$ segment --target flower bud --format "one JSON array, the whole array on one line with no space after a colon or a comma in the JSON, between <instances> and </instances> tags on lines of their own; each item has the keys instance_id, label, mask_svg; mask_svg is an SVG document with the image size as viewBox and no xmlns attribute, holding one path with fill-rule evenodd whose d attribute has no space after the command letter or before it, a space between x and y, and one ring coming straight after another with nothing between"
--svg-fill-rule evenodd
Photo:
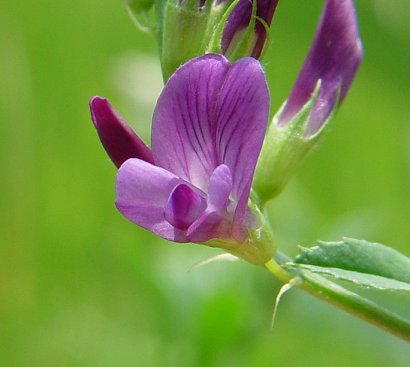
<instances>
[{"instance_id":1,"label":"flower bud","mask_svg":"<svg viewBox=\"0 0 410 367\"><path fill-rule=\"evenodd\" d=\"M306 154L315 144L333 114L344 98L355 75L362 58L362 49L358 35L355 12L352 0L327 0L322 11L321 17L310 49L303 66L288 98L284 105L274 118L266 136L255 176L254 187L259 196L262 203L277 195L283 188L295 169Z\"/></svg>"},{"instance_id":2,"label":"flower bud","mask_svg":"<svg viewBox=\"0 0 410 367\"><path fill-rule=\"evenodd\" d=\"M251 56L258 59L261 55L267 38L267 33L279 0L256 0L252 1L246 0L239 0L228 17L224 27L221 39L221 50L229 59L236 59L245 56Z\"/></svg>"},{"instance_id":3,"label":"flower bud","mask_svg":"<svg viewBox=\"0 0 410 367\"><path fill-rule=\"evenodd\" d=\"M355 12L352 0L328 0L323 9L319 25L307 57L286 103L278 122L279 126L286 126L292 119L309 101L319 80L320 86L316 100L306 122L304 133L306 137L313 136L321 129L331 113L343 100L357 71L362 58L362 49L358 34Z\"/></svg>"},{"instance_id":4,"label":"flower bud","mask_svg":"<svg viewBox=\"0 0 410 367\"><path fill-rule=\"evenodd\" d=\"M120 118L110 105L106 99L96 96L91 99L89 103L92 120L102 144L108 155L117 168L121 166L123 162L131 158L138 158L151 163L153 160L151 151L126 123Z\"/></svg>"}]
</instances>

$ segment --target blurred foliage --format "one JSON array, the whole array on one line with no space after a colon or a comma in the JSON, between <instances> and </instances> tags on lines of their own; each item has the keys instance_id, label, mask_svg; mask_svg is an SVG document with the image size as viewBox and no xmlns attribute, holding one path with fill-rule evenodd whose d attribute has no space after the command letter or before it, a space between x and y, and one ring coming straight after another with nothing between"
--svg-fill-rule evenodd
<instances>
[{"instance_id":1,"label":"blurred foliage","mask_svg":"<svg viewBox=\"0 0 410 367\"><path fill-rule=\"evenodd\" d=\"M408 345L301 292L292 291L283 298L273 331L269 330L273 301L280 285L262 270L245 263L217 263L189 271L192 264L218 252L198 246L169 244L130 224L117 213L113 205L113 181L115 170L102 149L90 122L87 102L90 96L97 94L108 97L126 119L148 142L150 115L161 86L161 78L153 39L135 29L120 1L18 1L0 3L0 165L1 169L0 254L0 366L68 366L72 367L139 366L372 366L407 367L410 355ZM365 50L365 60L346 100L322 144L306 160L285 192L268 207L279 246L294 255L297 243L313 244L316 239L337 240L342 235L386 243L410 256L410 72L410 3L406 0L396 0L393 8L388 0L361 0L357 2L361 34ZM286 97L309 45L322 2L291 0L280 3L273 24L272 44L263 62L271 87L273 113ZM409 317L409 300L392 296L387 302Z\"/></svg>"}]
</instances>

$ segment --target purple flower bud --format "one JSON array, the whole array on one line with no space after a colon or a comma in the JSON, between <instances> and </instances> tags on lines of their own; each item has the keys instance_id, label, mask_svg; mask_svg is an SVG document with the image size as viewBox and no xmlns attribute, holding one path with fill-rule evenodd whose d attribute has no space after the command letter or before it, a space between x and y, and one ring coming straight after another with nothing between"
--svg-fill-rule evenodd
<instances>
[{"instance_id":1,"label":"purple flower bud","mask_svg":"<svg viewBox=\"0 0 410 367\"><path fill-rule=\"evenodd\" d=\"M296 115L311 98L317 84L320 80L320 88L305 126L305 136L311 136L317 133L331 113L342 101L348 90L362 58L362 49L358 34L355 11L352 0L327 0L323 8L319 24L315 34L314 39L304 64L294 85L278 122L278 126L284 126Z\"/></svg>"},{"instance_id":2,"label":"purple flower bud","mask_svg":"<svg viewBox=\"0 0 410 367\"><path fill-rule=\"evenodd\" d=\"M89 103L92 120L99 136L101 142L110 158L118 169L128 158L138 158L151 163L153 162L152 154L150 150L128 125L124 123L118 115L112 108L106 99L99 97L93 97Z\"/></svg>"},{"instance_id":3,"label":"purple flower bud","mask_svg":"<svg viewBox=\"0 0 410 367\"><path fill-rule=\"evenodd\" d=\"M222 34L221 47L224 54L226 53L234 40L236 35L243 30L248 27L251 20L253 4L252 0L240 0L228 18ZM277 5L279 0L253 0L257 1L256 8L256 16L263 20L268 27L271 22ZM255 58L259 58L262 52L267 36L267 31L261 21L257 20L256 19L254 31L254 43L250 55Z\"/></svg>"}]
</instances>

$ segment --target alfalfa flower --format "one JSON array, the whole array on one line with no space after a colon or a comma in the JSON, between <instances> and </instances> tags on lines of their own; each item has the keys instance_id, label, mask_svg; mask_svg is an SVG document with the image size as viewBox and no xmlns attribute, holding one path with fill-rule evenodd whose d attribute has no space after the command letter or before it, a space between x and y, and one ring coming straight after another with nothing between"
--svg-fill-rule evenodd
<instances>
[{"instance_id":1,"label":"alfalfa flower","mask_svg":"<svg viewBox=\"0 0 410 367\"><path fill-rule=\"evenodd\" d=\"M258 61L252 58L243 58L232 64L223 56L211 54L188 61L173 74L166 84L157 102L153 117L152 127L151 150L143 144L139 138L126 127L105 100L95 96L90 103L92 117L103 144L113 161L121 164L116 177L116 205L121 214L134 223L168 240L178 242L195 242L222 248L249 261L262 264L270 259L273 253L271 242L263 239L264 231L257 215L249 208L248 203L254 171L264 137L269 109L269 96L264 74ZM116 144L126 146L126 154L118 153L122 148Z\"/></svg>"},{"instance_id":2,"label":"alfalfa flower","mask_svg":"<svg viewBox=\"0 0 410 367\"><path fill-rule=\"evenodd\" d=\"M275 196L280 192L299 163L305 155L317 141L331 117L343 100L350 86L362 59L362 48L358 34L355 10L352 0L327 0L323 8L318 26L310 49L299 74L287 100L274 118L266 137L258 165L254 186L262 203Z\"/></svg>"}]
</instances>

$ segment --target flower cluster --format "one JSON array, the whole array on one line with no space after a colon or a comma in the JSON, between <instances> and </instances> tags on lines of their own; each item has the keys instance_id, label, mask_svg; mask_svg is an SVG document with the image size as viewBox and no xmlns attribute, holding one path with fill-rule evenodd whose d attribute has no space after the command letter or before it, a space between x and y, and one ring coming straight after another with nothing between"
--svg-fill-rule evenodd
<instances>
[{"instance_id":1,"label":"flower cluster","mask_svg":"<svg viewBox=\"0 0 410 367\"><path fill-rule=\"evenodd\" d=\"M258 60L262 53L274 12L278 4L278 0L230 0L202 1L183 0L176 3L162 2L157 30L159 36L161 60L166 82L153 113L151 149L125 124L104 98L93 97L90 102L92 119L104 147L115 165L119 168L116 179L116 205L121 214L134 223L170 241L199 243L220 248L254 263L263 264L271 258L274 252L271 237L260 209L265 202L279 193L302 158L316 141L333 113L345 96L360 63L362 55L352 0L326 0L310 50L288 98L267 131L269 108L269 95L263 70ZM133 1L135 9L149 9L153 4L146 2L139 8Z\"/></svg>"},{"instance_id":2,"label":"flower cluster","mask_svg":"<svg viewBox=\"0 0 410 367\"><path fill-rule=\"evenodd\" d=\"M163 74L165 81L182 64L192 58L208 53L223 53L231 62L245 56L260 57L266 43L267 35L278 1L277 0L167 0L154 2L154 0L128 0L129 10L140 29L152 31L157 38ZM149 21L149 11L153 6L157 15L154 20Z\"/></svg>"}]
</instances>

